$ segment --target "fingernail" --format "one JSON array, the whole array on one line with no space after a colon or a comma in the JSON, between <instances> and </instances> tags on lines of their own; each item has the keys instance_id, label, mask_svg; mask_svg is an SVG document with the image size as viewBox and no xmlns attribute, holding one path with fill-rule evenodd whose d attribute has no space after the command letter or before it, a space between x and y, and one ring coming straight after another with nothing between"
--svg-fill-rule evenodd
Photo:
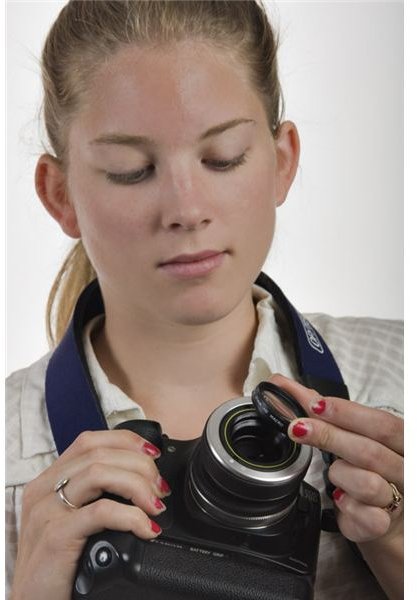
<instances>
[{"instance_id":1,"label":"fingernail","mask_svg":"<svg viewBox=\"0 0 417 600\"><path fill-rule=\"evenodd\" d=\"M326 401L323 399L320 400L315 402L311 407L312 411L316 414L320 415L321 414L325 411L326 407Z\"/></svg>"},{"instance_id":2,"label":"fingernail","mask_svg":"<svg viewBox=\"0 0 417 600\"><path fill-rule=\"evenodd\" d=\"M293 426L292 431L292 433L297 437L302 437L309 433L309 428L302 422L298 422Z\"/></svg>"},{"instance_id":3,"label":"fingernail","mask_svg":"<svg viewBox=\"0 0 417 600\"><path fill-rule=\"evenodd\" d=\"M144 453L150 456L155 457L160 456L161 453L159 449L155 446L149 442L146 441L143 445L142 448Z\"/></svg>"},{"instance_id":4,"label":"fingernail","mask_svg":"<svg viewBox=\"0 0 417 600\"><path fill-rule=\"evenodd\" d=\"M161 528L155 521L151 520L150 521L150 525L153 532L157 534L161 533L162 529Z\"/></svg>"},{"instance_id":5,"label":"fingernail","mask_svg":"<svg viewBox=\"0 0 417 600\"><path fill-rule=\"evenodd\" d=\"M159 510L165 510L166 508L165 504L159 499L161 498L155 497L154 502L154 506Z\"/></svg>"},{"instance_id":6,"label":"fingernail","mask_svg":"<svg viewBox=\"0 0 417 600\"><path fill-rule=\"evenodd\" d=\"M333 491L332 496L335 501L339 501L341 498L345 493L342 489L338 488L337 488Z\"/></svg>"},{"instance_id":7,"label":"fingernail","mask_svg":"<svg viewBox=\"0 0 417 600\"><path fill-rule=\"evenodd\" d=\"M166 481L166 480L161 477L159 479L158 486L162 493L168 495L171 493L171 489L169 485Z\"/></svg>"}]
</instances>

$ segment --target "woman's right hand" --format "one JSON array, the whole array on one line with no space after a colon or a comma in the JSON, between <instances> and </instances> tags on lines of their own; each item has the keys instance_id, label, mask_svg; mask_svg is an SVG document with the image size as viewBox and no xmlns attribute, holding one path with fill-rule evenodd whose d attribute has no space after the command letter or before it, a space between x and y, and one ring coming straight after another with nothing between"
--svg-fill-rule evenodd
<instances>
[{"instance_id":1,"label":"woman's right hand","mask_svg":"<svg viewBox=\"0 0 417 600\"><path fill-rule=\"evenodd\" d=\"M160 454L157 448L133 432L125 430L83 432L55 463L25 487L17 558L11 596L12 600L70 600L78 562L87 538L91 535L105 529L132 532L141 539L152 539L160 533L159 526L149 518L159 514L166 508L160 499L170 493L168 485L160 476L154 461ZM72 509L64 504L54 489L58 481L65 478L69 480L64 491L69 501L80 508ZM101 497L105 491L131 500L132 506Z\"/></svg>"}]
</instances>

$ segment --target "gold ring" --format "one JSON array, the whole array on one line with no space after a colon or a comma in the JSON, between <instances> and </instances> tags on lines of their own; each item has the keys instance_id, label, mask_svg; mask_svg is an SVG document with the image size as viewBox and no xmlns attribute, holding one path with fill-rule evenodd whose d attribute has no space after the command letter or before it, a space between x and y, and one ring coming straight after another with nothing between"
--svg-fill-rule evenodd
<instances>
[{"instance_id":1,"label":"gold ring","mask_svg":"<svg viewBox=\"0 0 417 600\"><path fill-rule=\"evenodd\" d=\"M401 504L403 500L403 497L396 486L393 483L389 482L389 484L392 490L393 498L392 496L392 501L386 506L384 508L388 513L392 514Z\"/></svg>"},{"instance_id":2,"label":"gold ring","mask_svg":"<svg viewBox=\"0 0 417 600\"><path fill-rule=\"evenodd\" d=\"M61 501L67 506L72 509L78 509L79 507L75 505L71 502L69 501L64 492L64 487L69 483L69 479L68 478L64 478L64 479L59 480L55 486L54 487L54 492L57 493Z\"/></svg>"}]
</instances>

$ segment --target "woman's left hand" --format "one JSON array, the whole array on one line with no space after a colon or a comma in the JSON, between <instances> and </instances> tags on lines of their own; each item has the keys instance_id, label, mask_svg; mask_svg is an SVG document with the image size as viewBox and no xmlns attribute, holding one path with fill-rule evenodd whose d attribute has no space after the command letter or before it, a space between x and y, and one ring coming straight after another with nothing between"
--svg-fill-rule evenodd
<instances>
[{"instance_id":1,"label":"woman's left hand","mask_svg":"<svg viewBox=\"0 0 417 600\"><path fill-rule=\"evenodd\" d=\"M360 544L367 542L397 538L403 535L403 501L391 512L387 509L394 500L395 492L390 484L394 484L402 496L404 488L404 444L403 440L404 434L403 420L385 411L368 407L336 397L322 397L317 392L281 375L274 375L269 380L291 394L302 406L308 414L308 418L294 419L289 428L289 436L296 442L309 445L334 454L337 458L329 469L329 479L336 487L333 497L336 506L339 529L346 538Z\"/></svg>"}]
</instances>

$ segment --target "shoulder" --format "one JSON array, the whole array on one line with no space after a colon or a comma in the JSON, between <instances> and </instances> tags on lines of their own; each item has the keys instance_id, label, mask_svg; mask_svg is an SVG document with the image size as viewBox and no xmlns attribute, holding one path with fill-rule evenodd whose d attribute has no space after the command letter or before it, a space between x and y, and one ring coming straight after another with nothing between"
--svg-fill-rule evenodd
<instances>
[{"instance_id":1,"label":"shoulder","mask_svg":"<svg viewBox=\"0 0 417 600\"><path fill-rule=\"evenodd\" d=\"M385 409L402 414L403 410L403 321L365 317L334 317L323 314L307 314L306 317L319 332L327 343L338 364L349 390L352 399L367 405Z\"/></svg>"},{"instance_id":2,"label":"shoulder","mask_svg":"<svg viewBox=\"0 0 417 600\"><path fill-rule=\"evenodd\" d=\"M9 486L27 483L39 474L52 461L55 448L47 416L44 387L46 370L50 355L47 354L28 367L12 373L6 380L5 394L6 436L7 459L6 464L6 485Z\"/></svg>"},{"instance_id":3,"label":"shoulder","mask_svg":"<svg viewBox=\"0 0 417 600\"><path fill-rule=\"evenodd\" d=\"M30 386L32 390L37 389L42 393L43 393L44 382L46 370L50 356L50 352L29 366L13 372L6 379L6 384L7 404L9 405L17 401L21 396L25 386Z\"/></svg>"}]
</instances>

